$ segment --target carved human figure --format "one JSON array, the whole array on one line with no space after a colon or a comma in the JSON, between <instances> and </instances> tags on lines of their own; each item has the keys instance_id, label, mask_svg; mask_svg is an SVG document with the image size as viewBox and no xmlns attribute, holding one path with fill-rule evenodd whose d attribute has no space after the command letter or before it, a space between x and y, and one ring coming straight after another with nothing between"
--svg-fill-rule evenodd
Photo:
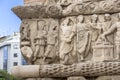
<instances>
[{"instance_id":1,"label":"carved human figure","mask_svg":"<svg viewBox=\"0 0 120 80\"><path fill-rule=\"evenodd\" d=\"M30 46L30 34L29 21L25 20L23 20L21 25L20 30L22 36L21 37L21 44L20 42L21 47L21 51L23 56L26 60L28 64L32 64L31 58L32 60L33 51Z\"/></svg>"},{"instance_id":2,"label":"carved human figure","mask_svg":"<svg viewBox=\"0 0 120 80\"><path fill-rule=\"evenodd\" d=\"M21 27L20 31L22 36L21 35L21 40L30 40L30 35L29 37L30 33L30 29L29 26L28 21L24 20L24 22L23 20L21 25L20 29Z\"/></svg>"},{"instance_id":3,"label":"carved human figure","mask_svg":"<svg viewBox=\"0 0 120 80\"><path fill-rule=\"evenodd\" d=\"M33 61L36 62L34 61L38 62L38 64L43 64L43 57L45 52L46 38L46 34L47 34L45 21L38 21L38 29L37 34L35 40L36 45L35 43L36 48L35 46L35 48ZM38 61L36 61L36 60L37 60ZM41 61L40 62L40 60L41 60Z\"/></svg>"},{"instance_id":4,"label":"carved human figure","mask_svg":"<svg viewBox=\"0 0 120 80\"><path fill-rule=\"evenodd\" d=\"M110 29L113 23L111 19L111 15L110 14L106 14L104 15L105 21L103 24L102 29L103 33L107 31L109 29ZM107 41L110 41L108 42L113 43L113 34L112 34L108 36L107 37Z\"/></svg>"},{"instance_id":5,"label":"carved human figure","mask_svg":"<svg viewBox=\"0 0 120 80\"><path fill-rule=\"evenodd\" d=\"M115 41L115 47L116 55L116 59L119 60L120 58L120 22L116 22L116 23L112 25L110 29L109 29L100 36L101 39L105 41L107 38L106 37L111 34L116 32L115 39L114 43Z\"/></svg>"},{"instance_id":6,"label":"carved human figure","mask_svg":"<svg viewBox=\"0 0 120 80\"><path fill-rule=\"evenodd\" d=\"M61 26L61 28L62 32L60 33L62 33L61 36L60 52L59 57L60 55L60 63L65 64L69 64L71 53L73 49L74 46L73 45L72 40L76 33L76 26L71 18L66 18L63 22Z\"/></svg>"},{"instance_id":7,"label":"carved human figure","mask_svg":"<svg viewBox=\"0 0 120 80\"><path fill-rule=\"evenodd\" d=\"M58 44L58 24L54 21L52 22L51 20L50 28L47 35L47 48L44 55L44 59L43 59L45 63L45 64L49 64L53 62L55 62L54 58L55 60L57 53L57 50L58 46L57 48Z\"/></svg>"},{"instance_id":8,"label":"carved human figure","mask_svg":"<svg viewBox=\"0 0 120 80\"><path fill-rule=\"evenodd\" d=\"M77 26L77 46L78 58L78 62L79 62L83 61L86 54L87 46L89 42L88 39L89 41L88 37L89 39L89 34L86 30L89 30L85 27L87 26L84 22L83 24L84 18L84 16L83 15L79 15L77 18L78 21ZM86 28L87 29L85 29L85 28Z\"/></svg>"},{"instance_id":9,"label":"carved human figure","mask_svg":"<svg viewBox=\"0 0 120 80\"><path fill-rule=\"evenodd\" d=\"M79 15L77 18L79 22L77 24L77 50L79 54L82 54L81 59L78 55L79 59L78 57L78 62L85 60L85 56L86 57L90 54L88 53L92 53L93 52L92 47L95 43L96 42L99 35L101 31L101 29L99 25L97 23L98 16L95 14L91 16L90 21L86 21L88 22L86 23L83 22L85 17L83 15Z\"/></svg>"},{"instance_id":10,"label":"carved human figure","mask_svg":"<svg viewBox=\"0 0 120 80\"><path fill-rule=\"evenodd\" d=\"M97 41L98 37L101 33L101 26L99 26L98 22L97 24L98 16L99 15L93 14L91 17L91 25L90 23L91 27L91 32L92 30L91 35L91 42L92 40L91 45L94 46L96 41Z\"/></svg>"},{"instance_id":11,"label":"carved human figure","mask_svg":"<svg viewBox=\"0 0 120 80\"><path fill-rule=\"evenodd\" d=\"M102 22L98 23L101 27L101 34L105 32L110 28L111 28L112 24L111 15L109 14L106 14L104 15L101 16L101 21ZM113 35L109 35L111 36L107 36L107 40L110 42L113 42L112 38L113 40ZM103 20L102 18L103 16ZM99 40L98 39L98 41L99 41Z\"/></svg>"},{"instance_id":12,"label":"carved human figure","mask_svg":"<svg viewBox=\"0 0 120 80\"><path fill-rule=\"evenodd\" d=\"M104 16L105 20L105 23L103 27L101 28L103 28L103 32L107 31L111 26L112 25L111 16L110 14L105 14L105 18Z\"/></svg>"}]
</instances>

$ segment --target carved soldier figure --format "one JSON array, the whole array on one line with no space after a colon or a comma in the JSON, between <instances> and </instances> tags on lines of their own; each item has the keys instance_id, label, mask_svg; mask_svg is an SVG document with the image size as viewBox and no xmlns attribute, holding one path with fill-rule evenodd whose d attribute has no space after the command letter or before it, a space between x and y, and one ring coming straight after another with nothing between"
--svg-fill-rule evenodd
<instances>
[{"instance_id":1,"label":"carved soldier figure","mask_svg":"<svg viewBox=\"0 0 120 80\"><path fill-rule=\"evenodd\" d=\"M62 34L61 35L61 39L60 52L60 56L59 54L60 58L60 63L65 64L69 64L71 53L73 49L74 46L73 45L72 40L76 33L75 34L76 30L76 26L71 18L66 18L63 22L61 26Z\"/></svg>"},{"instance_id":2,"label":"carved soldier figure","mask_svg":"<svg viewBox=\"0 0 120 80\"><path fill-rule=\"evenodd\" d=\"M35 44L36 48L34 54L33 62L34 61L38 60L37 61L37 64L43 64L43 58L45 51L46 39L46 35L47 33L45 29L46 29L46 26L45 21L39 21L38 24L38 28L37 35L35 39L36 45Z\"/></svg>"},{"instance_id":3,"label":"carved soldier figure","mask_svg":"<svg viewBox=\"0 0 120 80\"><path fill-rule=\"evenodd\" d=\"M44 59L43 59L46 64L51 64L49 63L56 62L54 60L56 56L57 50L56 52L57 48L58 40L57 41L58 37L57 39L58 35L58 24L54 21L53 23L51 20L51 24L49 32L48 30L47 41L47 48L44 55ZM57 25L56 26L56 24L57 24Z\"/></svg>"}]
</instances>

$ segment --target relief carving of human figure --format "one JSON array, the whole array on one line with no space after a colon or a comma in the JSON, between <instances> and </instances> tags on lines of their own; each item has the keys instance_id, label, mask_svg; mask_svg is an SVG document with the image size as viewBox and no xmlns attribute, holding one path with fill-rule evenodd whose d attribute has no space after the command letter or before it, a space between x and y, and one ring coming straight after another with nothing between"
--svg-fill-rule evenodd
<instances>
[{"instance_id":1,"label":"relief carving of human figure","mask_svg":"<svg viewBox=\"0 0 120 80\"><path fill-rule=\"evenodd\" d=\"M55 62L55 60L58 50L57 52L58 44L58 24L54 21L52 22L51 20L50 28L48 32L47 39L47 48L44 55L44 59L43 59L45 63L45 64L49 64Z\"/></svg>"},{"instance_id":2,"label":"relief carving of human figure","mask_svg":"<svg viewBox=\"0 0 120 80\"><path fill-rule=\"evenodd\" d=\"M103 22L102 27L101 25L102 31L103 33L107 31L111 28L113 23L112 24L111 15L109 14L105 14L104 16L105 22ZM110 42L111 43L113 43L113 34L110 34L112 35L107 36L106 40Z\"/></svg>"},{"instance_id":3,"label":"relief carving of human figure","mask_svg":"<svg viewBox=\"0 0 120 80\"><path fill-rule=\"evenodd\" d=\"M38 28L37 35L35 39L35 44L36 42L35 47L36 45L35 49L36 48L34 52L34 55L33 58L34 56L33 61L37 64L43 64L43 59L45 51L46 40L46 36L47 34L45 21L38 21Z\"/></svg>"},{"instance_id":4,"label":"relief carving of human figure","mask_svg":"<svg viewBox=\"0 0 120 80\"><path fill-rule=\"evenodd\" d=\"M76 18L78 19L77 28L77 50L79 55L78 56L78 62L84 61L87 56L91 53L92 53L93 49L92 51L92 47L95 43L96 42L99 35L101 31L101 29L98 25L97 22L98 16L95 14L91 16L90 21L89 20L86 24L84 21L85 17L82 15L80 15Z\"/></svg>"},{"instance_id":5,"label":"relief carving of human figure","mask_svg":"<svg viewBox=\"0 0 120 80\"><path fill-rule=\"evenodd\" d=\"M26 21L26 20L22 22L20 32L21 30L21 36L22 34L21 39L22 40L30 40L30 36L28 35L30 35L30 31L28 21Z\"/></svg>"},{"instance_id":6,"label":"relief carving of human figure","mask_svg":"<svg viewBox=\"0 0 120 80\"><path fill-rule=\"evenodd\" d=\"M72 51L74 47L72 41L72 40L76 33L76 26L71 18L66 18L63 22L61 26L61 28L62 32L60 33L62 33L61 36L60 52L59 57L60 55L60 63L65 64L69 64L70 58L72 55Z\"/></svg>"},{"instance_id":7,"label":"relief carving of human figure","mask_svg":"<svg viewBox=\"0 0 120 80\"><path fill-rule=\"evenodd\" d=\"M77 50L78 54L77 52L78 58L78 62L80 62L84 60L86 53L87 47L89 44L89 29L88 29L86 24L84 22L83 24L84 18L84 16L83 15L79 15L77 18L78 21L77 26Z\"/></svg>"},{"instance_id":8,"label":"relief carving of human figure","mask_svg":"<svg viewBox=\"0 0 120 80\"><path fill-rule=\"evenodd\" d=\"M24 20L23 19L23 23L22 21L20 32L22 36L21 39L21 44L20 42L21 46L21 51L23 55L23 56L26 60L28 64L32 64L32 60L30 59L32 59L33 51L30 46L30 26L28 21Z\"/></svg>"},{"instance_id":9,"label":"relief carving of human figure","mask_svg":"<svg viewBox=\"0 0 120 80\"><path fill-rule=\"evenodd\" d=\"M98 17L98 15L94 14L91 16L91 25L90 23L91 29L91 45L94 46L97 40L99 35L101 34L102 30L101 26L97 23Z\"/></svg>"},{"instance_id":10,"label":"relief carving of human figure","mask_svg":"<svg viewBox=\"0 0 120 80\"><path fill-rule=\"evenodd\" d=\"M100 36L100 40L101 39L105 41L107 38L106 37L113 33L116 33L114 37L115 37L114 42L115 42L115 46L116 56L116 60L119 60L120 58L120 22L115 22L111 27L110 29L109 29ZM119 15L119 17L120 17L120 16Z\"/></svg>"}]
</instances>

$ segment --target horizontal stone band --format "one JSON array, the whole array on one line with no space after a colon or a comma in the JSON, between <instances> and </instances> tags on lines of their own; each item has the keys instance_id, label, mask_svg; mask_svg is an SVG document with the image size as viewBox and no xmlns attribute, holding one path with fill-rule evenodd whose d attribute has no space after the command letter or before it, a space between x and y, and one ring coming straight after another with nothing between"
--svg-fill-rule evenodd
<instances>
[{"instance_id":1,"label":"horizontal stone band","mask_svg":"<svg viewBox=\"0 0 120 80\"><path fill-rule=\"evenodd\" d=\"M82 2L73 3L68 6L67 5L65 9L64 9L62 4L51 4L46 6L44 5L36 5L38 4L34 5L24 6L19 6L15 7L12 9L14 13L15 13L22 19L27 18L29 19L33 18L46 17L59 17L72 16L70 15L74 16L86 14L98 14L111 13L120 12L120 1L118 0L107 0L103 1L96 2L92 2L80 3Z\"/></svg>"},{"instance_id":2,"label":"horizontal stone band","mask_svg":"<svg viewBox=\"0 0 120 80\"><path fill-rule=\"evenodd\" d=\"M14 67L12 70L12 74L17 77L26 78L30 78L28 77L34 78L45 77L43 78L54 77L63 77L78 76L85 76L90 77L103 76L116 75L120 75L120 62L98 62L94 63L90 62L90 63L88 62L86 63L81 63L77 64L69 65L68 66L60 64L46 65L37 65L31 66L33 65L26 66L22 66Z\"/></svg>"}]
</instances>

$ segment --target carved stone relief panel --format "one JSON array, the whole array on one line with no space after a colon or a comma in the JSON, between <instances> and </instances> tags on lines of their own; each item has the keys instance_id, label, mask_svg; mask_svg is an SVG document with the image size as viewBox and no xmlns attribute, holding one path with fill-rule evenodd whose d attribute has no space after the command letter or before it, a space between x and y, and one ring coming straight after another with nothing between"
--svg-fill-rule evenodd
<instances>
[{"instance_id":1,"label":"carved stone relief panel","mask_svg":"<svg viewBox=\"0 0 120 80\"><path fill-rule=\"evenodd\" d=\"M29 60L31 64L47 64L59 62L57 60L53 60L58 58L58 33L59 25L58 20L52 19L33 19L31 20L23 20L22 24L21 25L21 36L22 34L21 41L21 48L23 55L24 56L28 58L28 54L29 56Z\"/></svg>"},{"instance_id":2,"label":"carved stone relief panel","mask_svg":"<svg viewBox=\"0 0 120 80\"><path fill-rule=\"evenodd\" d=\"M22 22L20 30L21 36L21 51L23 55L27 61L29 65L30 66L15 67L13 71L13 74L22 78L26 78L36 80L120 80L119 77L114 75L120 75L120 0L42 0L41 5L39 2L41 0L33 0L33 2L37 2L38 3L35 3L23 6L19 6L12 9L17 15L21 18ZM23 74L28 73L28 76ZM14 71L14 70L19 70L15 72ZM27 68L31 70L29 70L25 69Z\"/></svg>"},{"instance_id":3,"label":"carved stone relief panel","mask_svg":"<svg viewBox=\"0 0 120 80\"><path fill-rule=\"evenodd\" d=\"M118 30L119 20L119 13L115 13L117 14L100 14L86 15L82 15L70 17L68 17L61 19L60 30L60 43L59 52L60 62L64 64L70 64L69 61L73 60L74 64L75 63L87 61L91 60L96 61L110 61L115 59L116 57L118 61L119 59L119 47L116 45L119 45L115 42L119 42L117 37L116 37L119 33L118 31L117 34L115 30ZM109 31L109 30L111 30L111 34ZM76 60L74 62L73 58L74 59ZM108 31L109 33L105 33ZM114 29L112 28L115 27ZM75 59L74 57L75 55Z\"/></svg>"},{"instance_id":4,"label":"carved stone relief panel","mask_svg":"<svg viewBox=\"0 0 120 80\"><path fill-rule=\"evenodd\" d=\"M37 19L27 20L29 19L23 20L23 21L21 25L21 35L23 35L21 38L21 50L25 58L29 59L29 64L46 64L55 63L70 64L87 61L91 60L96 61L102 61L115 60L113 59L119 60L119 25L120 23L118 21L120 20L119 16L120 16L119 12L115 14L103 14L83 15L68 17L62 18L60 21L60 28L59 25L59 21L56 19ZM26 53L29 51L29 54ZM56 59L57 57L57 60L53 60ZM53 61L58 61L56 62Z\"/></svg>"}]
</instances>

